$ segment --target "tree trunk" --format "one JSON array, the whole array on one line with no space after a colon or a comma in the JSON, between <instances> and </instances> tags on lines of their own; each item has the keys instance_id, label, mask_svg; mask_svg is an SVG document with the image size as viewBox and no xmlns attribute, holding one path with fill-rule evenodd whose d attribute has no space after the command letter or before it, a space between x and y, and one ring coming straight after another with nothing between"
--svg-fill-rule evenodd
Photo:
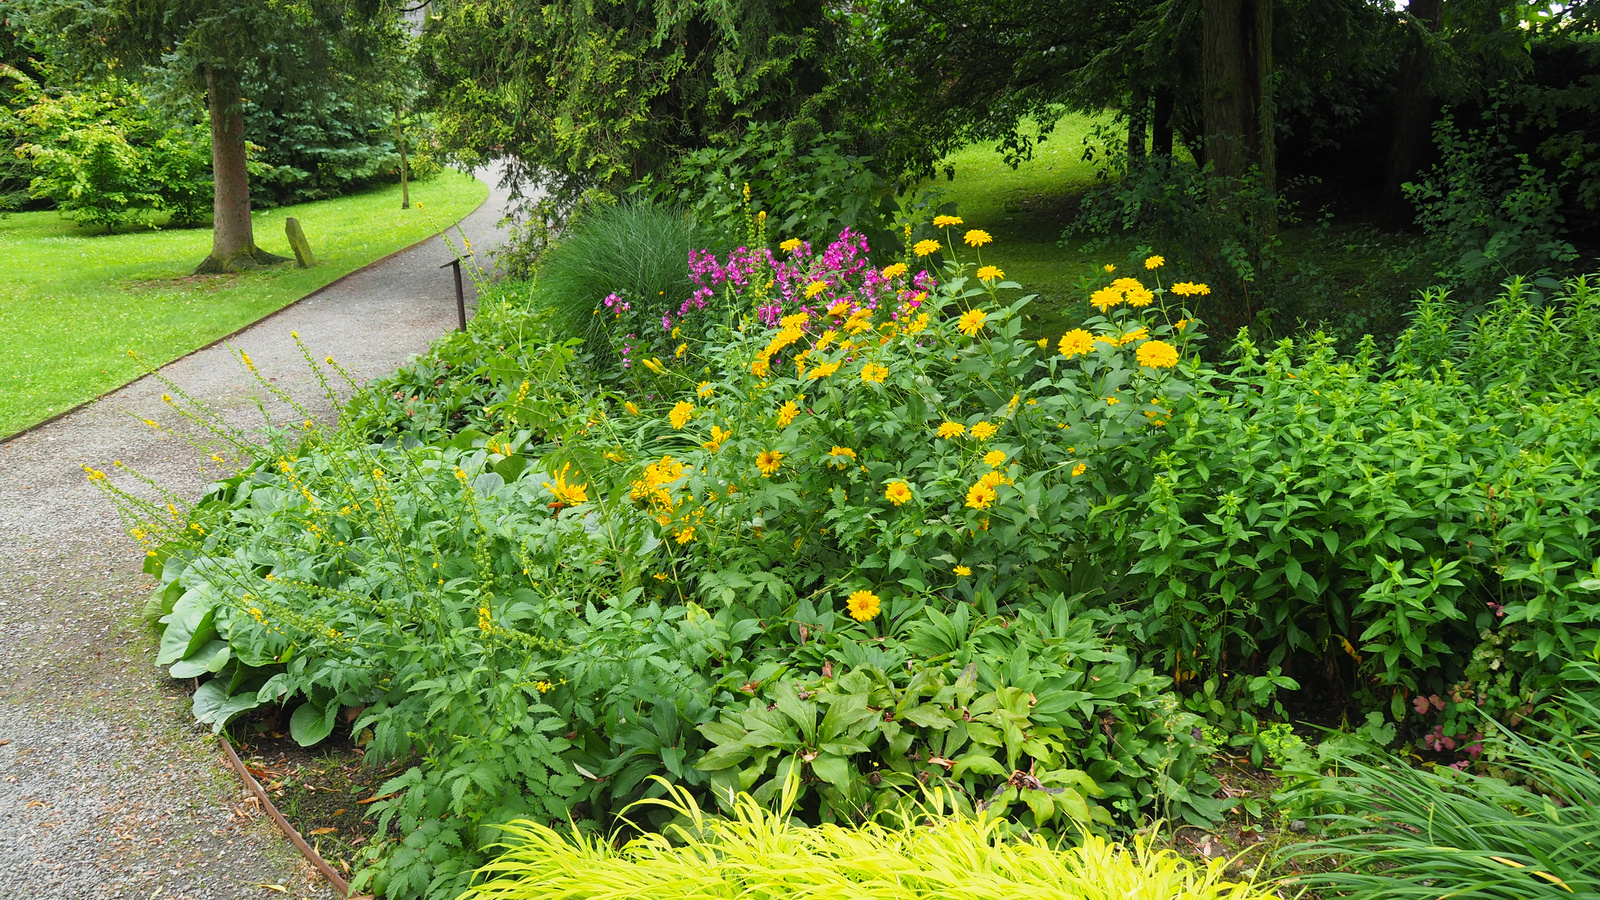
<instances>
[{"instance_id":1,"label":"tree trunk","mask_svg":"<svg viewBox=\"0 0 1600 900\"><path fill-rule=\"evenodd\" d=\"M1277 229L1275 124L1272 91L1272 0L1203 0L1202 47L1203 91L1203 149L1211 174L1207 187L1211 209L1251 236L1247 250L1253 272L1260 275L1267 261L1263 255ZM1225 332L1249 323L1254 317L1250 277L1233 260L1211 260L1221 272L1233 271L1238 277L1219 287L1217 320ZM1245 192L1246 181L1260 181Z\"/></svg>"},{"instance_id":2,"label":"tree trunk","mask_svg":"<svg viewBox=\"0 0 1600 900\"><path fill-rule=\"evenodd\" d=\"M213 247L211 253L196 269L196 274L231 272L289 260L260 250L254 243L251 216L242 106L237 76L208 66L206 73L208 107L210 112L214 195Z\"/></svg>"},{"instance_id":3,"label":"tree trunk","mask_svg":"<svg viewBox=\"0 0 1600 900\"><path fill-rule=\"evenodd\" d=\"M1420 35L1415 37L1401 61L1397 79L1398 89L1395 120L1383 187L1383 201L1386 215L1392 218L1407 217L1410 210L1401 186L1414 177L1427 157L1431 144L1431 126L1438 109L1437 99L1424 89L1428 71L1427 57ZM1410 0L1406 11L1422 27L1430 31L1438 30L1442 15L1442 0Z\"/></svg>"},{"instance_id":4,"label":"tree trunk","mask_svg":"<svg viewBox=\"0 0 1600 900\"><path fill-rule=\"evenodd\" d=\"M410 208L408 174L408 161L403 128L401 122L399 111L397 109L395 117L396 141L400 158L400 182L402 190L402 200L401 209L405 210Z\"/></svg>"},{"instance_id":5,"label":"tree trunk","mask_svg":"<svg viewBox=\"0 0 1600 900\"><path fill-rule=\"evenodd\" d=\"M1173 145L1173 127L1172 123L1175 100L1174 90L1167 85L1156 89L1154 96L1154 106L1152 128L1152 155L1170 159Z\"/></svg>"},{"instance_id":6,"label":"tree trunk","mask_svg":"<svg viewBox=\"0 0 1600 900\"><path fill-rule=\"evenodd\" d=\"M1275 187L1275 128L1272 89L1272 0L1204 0L1203 39L1203 108L1206 156L1223 184L1245 177L1252 165L1258 168L1269 189Z\"/></svg>"}]
</instances>

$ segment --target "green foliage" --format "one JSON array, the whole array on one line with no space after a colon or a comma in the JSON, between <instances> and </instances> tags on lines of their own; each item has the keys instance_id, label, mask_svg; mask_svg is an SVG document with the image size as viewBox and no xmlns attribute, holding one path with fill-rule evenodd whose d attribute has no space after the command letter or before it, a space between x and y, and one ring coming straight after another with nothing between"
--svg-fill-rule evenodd
<instances>
[{"instance_id":1,"label":"green foliage","mask_svg":"<svg viewBox=\"0 0 1600 900\"><path fill-rule=\"evenodd\" d=\"M770 802L791 775L810 771L816 778L797 783L795 804L825 821L855 822L900 805L907 794L936 778L959 786L968 808L1013 819L1027 829L1059 833L1133 819L1149 809L1205 824L1220 814L1221 804L1208 796L1219 787L1201 768L1203 757L1189 733L1199 720L1180 712L1166 682L1096 635L1097 618L1074 613L1074 604L1057 598L1017 610L1015 617L971 622L970 606L960 605L948 616L932 608L902 613L905 636L889 635L867 650L818 627L816 648L794 653L796 663L823 660L821 674L786 676L760 688L744 709L732 708L699 729L715 744L695 767L710 773L714 797L752 788L757 801ZM836 678L828 674L834 660L849 668Z\"/></svg>"},{"instance_id":2,"label":"green foliage","mask_svg":"<svg viewBox=\"0 0 1600 900\"><path fill-rule=\"evenodd\" d=\"M258 444L222 426L213 431L246 466L182 516L139 500L96 472L151 548L164 581L149 610L162 627L162 664L204 681L195 712L216 727L257 704L289 704L291 735L309 744L330 734L342 709L361 709L351 731L371 760L414 760L377 806L382 832L362 881L394 898L455 896L500 824L518 816L557 823L571 814L603 828L631 802L662 792L647 776L667 774L704 799L793 772L805 788L804 814L816 820L855 819L890 808L899 788L935 782L1031 831L1131 825L1150 812L1204 822L1219 809L1189 717L1159 678L1096 631L1103 619L1060 597L1101 588L1092 567L1069 568L1090 498L1084 458L1136 439L1189 389L1175 362L1197 330L1166 324L1166 310L1108 309L1064 358L1018 338L1023 300L1001 300L1015 285L952 260L940 273L865 268L865 248L848 235L823 254L741 255L722 267L725 308L744 310L737 321L682 335L683 354L638 361L625 400L585 377L569 340L554 340L526 308L489 304L474 335L448 340L432 361L372 387L332 434L305 423ZM767 721L769 702L797 728Z\"/></svg>"},{"instance_id":3,"label":"green foliage","mask_svg":"<svg viewBox=\"0 0 1600 900\"><path fill-rule=\"evenodd\" d=\"M1478 709L1510 719L1559 684L1561 663L1595 646L1600 565L1594 553L1596 473L1590 459L1600 435L1600 410L1593 395L1568 394L1533 403L1515 381L1478 390L1453 371L1383 373L1369 341L1354 358L1340 358L1322 337L1297 350L1288 340L1262 356L1241 332L1233 366L1201 376L1192 405L1175 415L1168 434L1125 451L1120 483L1094 518L1095 550L1110 570L1131 572L1127 626L1182 682L1202 686L1217 717L1271 707L1275 696L1298 683L1363 710L1386 709L1397 722L1415 715L1424 728L1438 721L1434 749L1451 749L1473 729Z\"/></svg>"},{"instance_id":4,"label":"green foliage","mask_svg":"<svg viewBox=\"0 0 1600 900\"><path fill-rule=\"evenodd\" d=\"M1513 124L1508 108L1496 102L1486 111L1484 127L1462 134L1448 112L1435 126L1434 137L1442 158L1439 164L1417 182L1406 186L1407 197L1417 206L1417 220L1433 242L1440 272L1449 282L1471 288L1488 289L1511 277L1565 275L1579 254L1564 237L1561 182L1513 145Z\"/></svg>"},{"instance_id":5,"label":"green foliage","mask_svg":"<svg viewBox=\"0 0 1600 900\"><path fill-rule=\"evenodd\" d=\"M995 898L1040 894L1073 897L1105 896L1108 888L1126 900L1266 900L1270 889L1225 880L1226 861L1215 860L1201 867L1165 850L1152 850L1141 837L1128 849L1086 834L1076 846L1010 838L996 819L946 812L947 792L925 792L923 802L888 826L875 823L856 828L808 828L794 824L795 783L791 781L772 811L746 792L731 798L729 816L706 815L691 793L679 789L649 804L670 813L675 823L663 833L644 836L621 846L578 832L566 834L536 822L519 822L505 829L503 854L481 870L480 880L464 897L513 900L556 895L575 898L718 898L748 892L754 883L772 894L875 900L953 896Z\"/></svg>"},{"instance_id":6,"label":"green foliage","mask_svg":"<svg viewBox=\"0 0 1600 900\"><path fill-rule=\"evenodd\" d=\"M1591 896L1600 891L1592 850L1600 835L1600 779L1592 758L1600 749L1600 708L1592 701L1600 679L1587 665L1573 679L1587 690L1567 692L1561 717L1524 737L1497 726L1483 743L1490 774L1472 775L1447 766L1416 768L1371 749L1339 759L1339 774L1306 782L1296 792L1319 808L1321 824L1337 834L1299 853L1330 858L1338 868L1302 878L1303 883L1331 888L1349 898L1432 898L1444 895L1478 900Z\"/></svg>"},{"instance_id":7,"label":"green foliage","mask_svg":"<svg viewBox=\"0 0 1600 900\"><path fill-rule=\"evenodd\" d=\"M750 122L736 138L717 138L714 145L684 154L658 182L645 181L631 189L655 196L658 201L688 209L699 222L733 239L745 237L749 207L767 212L767 228L777 236L821 243L848 229L866 236L872 246L893 246L899 240L888 232L896 212L889 183L874 170L873 160L848 151L849 136L843 133L803 135L779 123Z\"/></svg>"},{"instance_id":8,"label":"green foliage","mask_svg":"<svg viewBox=\"0 0 1600 900\"><path fill-rule=\"evenodd\" d=\"M211 200L209 135L205 126L164 126L152 117L137 86L112 79L98 88L52 96L38 91L30 105L17 112L28 141L17 151L30 159L35 174L29 183L32 196L49 199L80 224L113 229L164 214L175 225L191 224L208 212Z\"/></svg>"},{"instance_id":9,"label":"green foliage","mask_svg":"<svg viewBox=\"0 0 1600 900\"><path fill-rule=\"evenodd\" d=\"M555 333L582 339L595 365L602 371L620 370L628 346L652 356L671 350L661 326L662 316L675 316L693 288L686 265L692 251L706 246L708 230L677 208L646 201L630 201L617 204L598 204L576 219L562 238L539 257L535 282L529 291L529 302L546 313Z\"/></svg>"},{"instance_id":10,"label":"green foliage","mask_svg":"<svg viewBox=\"0 0 1600 900\"><path fill-rule=\"evenodd\" d=\"M1459 315L1459 307L1443 289L1425 292L1418 300L1413 326L1400 336L1393 361L1425 370L1454 372L1480 389L1496 385L1513 385L1539 397L1600 390L1600 299L1589 275L1558 283L1542 279L1536 287L1519 278L1509 282L1476 318Z\"/></svg>"},{"instance_id":11,"label":"green foliage","mask_svg":"<svg viewBox=\"0 0 1600 900\"><path fill-rule=\"evenodd\" d=\"M613 0L590 4L532 7L507 0L457 0L435 4L422 40L432 85L430 97L445 147L479 153L504 153L520 161L564 204L591 187L618 193L633 179L667 170L679 155L708 145L711 135L733 130L740 121L814 118L825 112L826 83L821 66L832 40L824 4L809 0L666 3Z\"/></svg>"}]
</instances>

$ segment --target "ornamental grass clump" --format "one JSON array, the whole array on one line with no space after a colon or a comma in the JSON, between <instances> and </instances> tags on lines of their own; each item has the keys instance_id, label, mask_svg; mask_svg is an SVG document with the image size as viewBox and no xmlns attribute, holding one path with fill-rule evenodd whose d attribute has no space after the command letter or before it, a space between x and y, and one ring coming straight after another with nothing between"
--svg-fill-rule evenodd
<instances>
[{"instance_id":1,"label":"ornamental grass clump","mask_svg":"<svg viewBox=\"0 0 1600 900\"><path fill-rule=\"evenodd\" d=\"M791 788L775 813L746 794L739 795L726 818L706 815L689 792L669 785L665 799L644 801L675 813L675 822L661 833L644 835L616 848L608 839L525 821L506 826L505 852L480 871L480 880L460 900L588 900L595 897L616 900L695 900L732 897L836 900L907 900L960 897L970 900L1009 900L1022 896L1044 900L1271 900L1271 889L1226 878L1227 860L1193 863L1168 850L1153 849L1141 838L1126 847L1086 834L1075 846L1010 836L997 819L943 813L941 792L932 791L929 804L889 826L873 823L855 827L796 825L790 815L794 794Z\"/></svg>"},{"instance_id":2,"label":"ornamental grass clump","mask_svg":"<svg viewBox=\"0 0 1600 900\"><path fill-rule=\"evenodd\" d=\"M1481 774L1469 774L1450 766L1417 767L1376 750L1364 756L1340 759L1336 777L1313 779L1296 794L1320 809L1319 823L1338 834L1299 851L1301 857L1324 857L1332 871L1302 879L1306 884L1337 890L1339 896L1359 900L1420 900L1447 897L1462 900L1533 900L1600 896L1600 869L1594 854L1600 842L1600 776L1595 760L1600 750L1600 709L1595 702L1600 676L1591 664L1577 664L1570 680L1587 688L1548 702L1552 717L1525 737L1490 722Z\"/></svg>"}]
</instances>

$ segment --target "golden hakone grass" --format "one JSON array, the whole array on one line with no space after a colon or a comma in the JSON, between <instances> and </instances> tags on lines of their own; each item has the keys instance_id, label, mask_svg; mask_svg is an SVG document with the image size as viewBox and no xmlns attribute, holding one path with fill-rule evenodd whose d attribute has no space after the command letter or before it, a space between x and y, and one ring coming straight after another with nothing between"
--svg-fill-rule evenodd
<instances>
[{"instance_id":1,"label":"golden hakone grass","mask_svg":"<svg viewBox=\"0 0 1600 900\"><path fill-rule=\"evenodd\" d=\"M679 817L661 833L646 833L618 848L608 838L572 829L566 832L524 820L505 825L502 855L479 871L479 881L460 900L551 900L749 898L896 900L900 898L953 897L974 900L1262 900L1276 897L1267 887L1227 879L1225 859L1200 865L1139 840L1127 847L1087 834L1077 846L1058 846L1009 836L1002 820L928 811L944 807L938 791L930 793L930 802L900 816L898 828L871 822L857 827L795 825L788 815L796 786L792 781L778 812L768 811L748 794L739 794L726 817L705 814L686 789L669 785L667 798L640 802L666 807Z\"/></svg>"}]
</instances>

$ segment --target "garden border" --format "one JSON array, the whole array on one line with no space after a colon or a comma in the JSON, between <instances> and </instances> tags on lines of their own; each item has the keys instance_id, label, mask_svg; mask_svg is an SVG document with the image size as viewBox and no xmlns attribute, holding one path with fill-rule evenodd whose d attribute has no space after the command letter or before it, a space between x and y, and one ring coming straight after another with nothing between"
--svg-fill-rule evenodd
<instances>
[{"instance_id":1,"label":"garden border","mask_svg":"<svg viewBox=\"0 0 1600 900\"><path fill-rule=\"evenodd\" d=\"M482 202L453 222L409 245L399 248L384 256L359 267L259 318L247 323L228 333L145 372L135 379L112 388L0 439L0 447L104 399L150 376L154 372L233 339L249 329L291 310L307 300L333 288L347 280L385 263L397 256L446 233L483 208L493 197L493 186ZM465 173L487 184L485 179L469 171Z\"/></svg>"}]
</instances>

